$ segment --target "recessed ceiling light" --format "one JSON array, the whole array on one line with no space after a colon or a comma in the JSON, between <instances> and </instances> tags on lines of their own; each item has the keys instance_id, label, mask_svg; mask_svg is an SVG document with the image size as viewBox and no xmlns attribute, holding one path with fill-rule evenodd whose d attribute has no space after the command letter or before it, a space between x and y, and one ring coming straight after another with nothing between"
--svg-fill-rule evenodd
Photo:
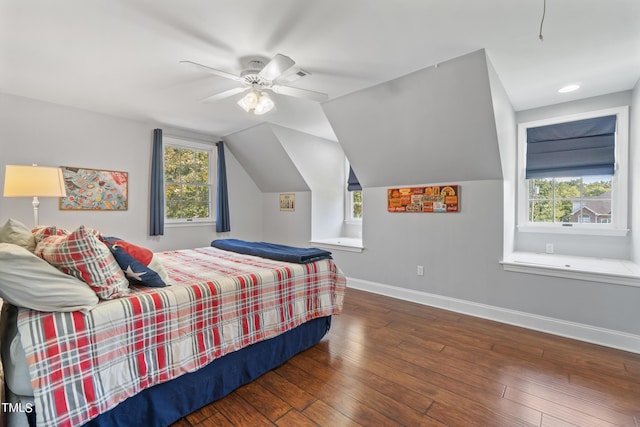
<instances>
[{"instance_id":1,"label":"recessed ceiling light","mask_svg":"<svg viewBox=\"0 0 640 427\"><path fill-rule=\"evenodd\" d=\"M558 90L559 93L565 93L572 92L579 89L580 87L580 85L576 84L570 84L563 87Z\"/></svg>"}]
</instances>

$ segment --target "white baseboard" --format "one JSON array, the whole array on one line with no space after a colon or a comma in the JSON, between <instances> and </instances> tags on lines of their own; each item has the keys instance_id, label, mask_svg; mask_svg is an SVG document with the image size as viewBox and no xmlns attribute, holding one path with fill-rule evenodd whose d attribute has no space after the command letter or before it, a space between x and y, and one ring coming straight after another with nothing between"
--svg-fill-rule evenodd
<instances>
[{"instance_id":1,"label":"white baseboard","mask_svg":"<svg viewBox=\"0 0 640 427\"><path fill-rule=\"evenodd\" d=\"M443 309L539 331L631 352L640 354L640 336L623 332L537 315L439 295L422 292L354 278L346 278L348 287Z\"/></svg>"}]
</instances>

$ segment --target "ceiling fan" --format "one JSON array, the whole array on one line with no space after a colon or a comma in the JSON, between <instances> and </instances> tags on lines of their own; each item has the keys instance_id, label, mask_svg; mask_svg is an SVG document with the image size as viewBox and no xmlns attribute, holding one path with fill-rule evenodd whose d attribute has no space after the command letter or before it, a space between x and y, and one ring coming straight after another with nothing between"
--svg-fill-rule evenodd
<instances>
[{"instance_id":1,"label":"ceiling fan","mask_svg":"<svg viewBox=\"0 0 640 427\"><path fill-rule=\"evenodd\" d=\"M204 102L211 102L223 99L247 91L251 91L237 103L247 111L257 114L263 114L273 108L273 102L264 91L268 90L278 94L296 97L321 102L326 100L328 96L324 93L287 86L288 83L310 74L309 72L294 67L295 63L290 57L277 53L268 63L259 58L249 60L247 68L238 75L233 74L190 61L180 61L180 63L190 65L218 76L238 82L241 86L212 95L202 100Z\"/></svg>"}]
</instances>

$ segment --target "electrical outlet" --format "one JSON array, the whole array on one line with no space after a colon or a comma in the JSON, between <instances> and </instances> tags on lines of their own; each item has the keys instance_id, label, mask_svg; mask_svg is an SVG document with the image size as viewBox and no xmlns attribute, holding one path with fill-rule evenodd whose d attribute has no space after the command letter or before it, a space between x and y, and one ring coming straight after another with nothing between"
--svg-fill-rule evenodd
<instances>
[{"instance_id":1,"label":"electrical outlet","mask_svg":"<svg viewBox=\"0 0 640 427\"><path fill-rule=\"evenodd\" d=\"M417 275L419 276L423 276L424 274L424 267L420 265L418 266L417 267Z\"/></svg>"},{"instance_id":2,"label":"electrical outlet","mask_svg":"<svg viewBox=\"0 0 640 427\"><path fill-rule=\"evenodd\" d=\"M552 243L547 243L546 245L545 252L548 254L553 254L554 252L554 244Z\"/></svg>"}]
</instances>

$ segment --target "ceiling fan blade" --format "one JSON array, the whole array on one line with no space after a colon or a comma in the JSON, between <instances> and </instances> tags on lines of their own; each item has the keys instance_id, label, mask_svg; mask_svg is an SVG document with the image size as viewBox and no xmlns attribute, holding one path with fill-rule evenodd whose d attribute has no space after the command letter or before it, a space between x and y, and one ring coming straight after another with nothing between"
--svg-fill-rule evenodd
<instances>
[{"instance_id":1,"label":"ceiling fan blade","mask_svg":"<svg viewBox=\"0 0 640 427\"><path fill-rule=\"evenodd\" d=\"M328 95L324 93L303 89L295 88L287 86L277 85L273 85L271 88L275 93L290 96L307 99L319 102L327 101Z\"/></svg>"},{"instance_id":2,"label":"ceiling fan blade","mask_svg":"<svg viewBox=\"0 0 640 427\"><path fill-rule=\"evenodd\" d=\"M180 61L180 64L186 64L208 72L215 75L236 81L242 81L241 77L219 70L197 63L190 61Z\"/></svg>"},{"instance_id":3,"label":"ceiling fan blade","mask_svg":"<svg viewBox=\"0 0 640 427\"><path fill-rule=\"evenodd\" d=\"M208 97L201 100L203 102L211 102L220 100L234 95L245 91L249 89L248 87L240 87L236 88L230 89L214 95Z\"/></svg>"},{"instance_id":4,"label":"ceiling fan blade","mask_svg":"<svg viewBox=\"0 0 640 427\"><path fill-rule=\"evenodd\" d=\"M295 63L290 57L280 54L276 54L264 67L259 73L259 76L269 81L272 81L279 77L280 75L293 66Z\"/></svg>"}]
</instances>

